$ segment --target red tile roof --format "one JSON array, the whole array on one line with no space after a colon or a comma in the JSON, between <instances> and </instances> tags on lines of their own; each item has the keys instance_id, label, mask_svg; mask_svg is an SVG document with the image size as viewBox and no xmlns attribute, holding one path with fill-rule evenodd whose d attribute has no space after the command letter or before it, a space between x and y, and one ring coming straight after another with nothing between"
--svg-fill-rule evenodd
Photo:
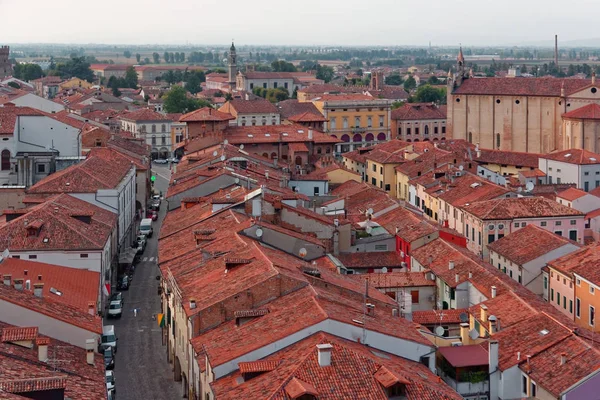
<instances>
[{"instance_id":1,"label":"red tile roof","mask_svg":"<svg viewBox=\"0 0 600 400\"><path fill-rule=\"evenodd\" d=\"M35 340L38 335L38 327L5 327L1 329L0 340L2 343L7 342L24 341L31 340Z\"/></svg>"},{"instance_id":2,"label":"red tile roof","mask_svg":"<svg viewBox=\"0 0 600 400\"><path fill-rule=\"evenodd\" d=\"M309 128L298 124L290 125L251 126L239 126L235 127L231 126L226 128L223 138L228 140L230 144L236 145L243 144L272 143L311 142L308 138L308 132ZM313 136L312 142L317 143L338 143L340 140L312 128Z\"/></svg>"},{"instance_id":3,"label":"red tile roof","mask_svg":"<svg viewBox=\"0 0 600 400\"><path fill-rule=\"evenodd\" d=\"M293 142L295 143L290 143L288 144L288 148L290 151L291 152L297 153L298 152L304 152L308 153L309 151L305 144L303 143L297 143Z\"/></svg>"},{"instance_id":4,"label":"red tile roof","mask_svg":"<svg viewBox=\"0 0 600 400\"><path fill-rule=\"evenodd\" d=\"M28 193L32 194L39 193L93 193L103 189L116 189L133 167L132 162L129 158L117 151L109 148L92 148L88 156L84 161L52 174L33 185L28 189Z\"/></svg>"},{"instance_id":5,"label":"red tile roof","mask_svg":"<svg viewBox=\"0 0 600 400\"><path fill-rule=\"evenodd\" d=\"M234 99L229 101L218 110L222 112L228 113L232 115L247 114L277 114L280 112L275 105L268 101L263 99L250 100Z\"/></svg>"},{"instance_id":6,"label":"red tile roof","mask_svg":"<svg viewBox=\"0 0 600 400\"><path fill-rule=\"evenodd\" d=\"M404 150L398 150L394 152L388 152L384 150L376 148L365 155L365 159L369 161L373 161L377 163L384 164L400 164L407 161L404 156Z\"/></svg>"},{"instance_id":7,"label":"red tile roof","mask_svg":"<svg viewBox=\"0 0 600 400\"><path fill-rule=\"evenodd\" d=\"M0 342L0 395L1 399L25 399L30 391L44 391L54 389L64 389L65 398L77 400L98 400L106 398L106 386L103 360L100 354L94 354L94 366L86 363L86 350L64 342L52 339L38 334L34 341L38 344L43 343L48 345L49 360L45 362L38 361L38 351L36 347L30 348L21 346L6 342ZM0 330L16 328L22 329L0 322Z\"/></svg>"},{"instance_id":8,"label":"red tile roof","mask_svg":"<svg viewBox=\"0 0 600 400\"><path fill-rule=\"evenodd\" d=\"M185 114L179 118L179 122L217 122L233 120L236 118L230 114L218 111L210 107L204 107L186 114Z\"/></svg>"},{"instance_id":9,"label":"red tile roof","mask_svg":"<svg viewBox=\"0 0 600 400\"><path fill-rule=\"evenodd\" d=\"M554 266L558 266L562 270L566 268L571 270L574 273L591 282L596 285L600 285L600 272L598 267L600 264L600 243L595 243L586 247L575 253L570 254L570 259L566 256L556 260L549 265Z\"/></svg>"},{"instance_id":10,"label":"red tile roof","mask_svg":"<svg viewBox=\"0 0 600 400\"><path fill-rule=\"evenodd\" d=\"M314 102L326 102L335 104L336 103L344 103L356 101L363 102L367 102L372 101L379 100L367 95L361 94L325 94L311 100Z\"/></svg>"},{"instance_id":11,"label":"red tile roof","mask_svg":"<svg viewBox=\"0 0 600 400\"><path fill-rule=\"evenodd\" d=\"M7 258L0 265L0 275L10 275L12 280L17 279L21 279L25 280L30 279L34 283L44 283L43 292L43 296L54 299L59 302L75 307L84 312L89 312L89 302L96 304L99 295L100 279L100 273L76 268L72 268L31 261L12 258Z\"/></svg>"},{"instance_id":12,"label":"red tile roof","mask_svg":"<svg viewBox=\"0 0 600 400\"><path fill-rule=\"evenodd\" d=\"M374 90L370 89L364 93L378 99L401 100L406 100L409 98L409 94L401 87L386 85L383 89L379 90Z\"/></svg>"},{"instance_id":13,"label":"red tile roof","mask_svg":"<svg viewBox=\"0 0 600 400\"><path fill-rule=\"evenodd\" d=\"M146 108L137 110L122 114L118 117L119 119L137 122L140 121L168 121L170 120L167 116Z\"/></svg>"},{"instance_id":14,"label":"red tile roof","mask_svg":"<svg viewBox=\"0 0 600 400\"><path fill-rule=\"evenodd\" d=\"M297 115L293 115L289 117L288 118L289 121L300 123L305 122L325 122L328 120L319 113L307 112L305 112Z\"/></svg>"},{"instance_id":15,"label":"red tile roof","mask_svg":"<svg viewBox=\"0 0 600 400\"><path fill-rule=\"evenodd\" d=\"M331 84L315 84L317 85L312 85L302 89L298 90L299 93L315 94L324 93L322 94L329 93L362 93L362 88L357 88L349 86L342 86Z\"/></svg>"},{"instance_id":16,"label":"red tile roof","mask_svg":"<svg viewBox=\"0 0 600 400\"><path fill-rule=\"evenodd\" d=\"M587 195L588 193L580 189L576 188L567 188L569 189L557 193L557 197L559 197L568 201L573 201Z\"/></svg>"},{"instance_id":17,"label":"red tile roof","mask_svg":"<svg viewBox=\"0 0 600 400\"><path fill-rule=\"evenodd\" d=\"M362 281L368 281L370 285L378 289L406 287L435 286L435 281L429 280L424 272L390 272L388 273L380 273L358 274L349 275L353 278Z\"/></svg>"},{"instance_id":18,"label":"red tile roof","mask_svg":"<svg viewBox=\"0 0 600 400\"><path fill-rule=\"evenodd\" d=\"M373 219L373 221L379 224L391 235L396 235L409 243L426 236L436 234L438 228L427 222L424 218L405 208L401 207L398 207L390 211Z\"/></svg>"},{"instance_id":19,"label":"red tile roof","mask_svg":"<svg viewBox=\"0 0 600 400\"><path fill-rule=\"evenodd\" d=\"M0 135L11 135L14 133L15 125L19 116L46 116L42 112L29 107L3 106L5 107L0 107Z\"/></svg>"},{"instance_id":20,"label":"red tile roof","mask_svg":"<svg viewBox=\"0 0 600 400\"><path fill-rule=\"evenodd\" d=\"M488 249L510 260L519 265L522 265L545 255L568 244L577 244L564 237L559 236L547 230L532 224L528 224L527 226L512 233L488 245Z\"/></svg>"},{"instance_id":21,"label":"red tile roof","mask_svg":"<svg viewBox=\"0 0 600 400\"><path fill-rule=\"evenodd\" d=\"M587 119L600 120L600 105L596 104L597 103L593 103L587 105L568 112L561 115L563 118L572 119Z\"/></svg>"},{"instance_id":22,"label":"red tile roof","mask_svg":"<svg viewBox=\"0 0 600 400\"><path fill-rule=\"evenodd\" d=\"M587 87L591 84L591 80L579 79L564 79L544 77L544 78L508 78L477 78L467 79L457 88L451 93L454 95L496 95L519 96L536 96L557 97L561 96L561 88L564 87L566 95L570 95Z\"/></svg>"},{"instance_id":23,"label":"red tile roof","mask_svg":"<svg viewBox=\"0 0 600 400\"><path fill-rule=\"evenodd\" d=\"M350 268L379 268L383 267L394 268L401 268L403 260L400 256L400 254L395 251L388 251L384 252L361 252L341 254L336 256L345 267Z\"/></svg>"},{"instance_id":24,"label":"red tile roof","mask_svg":"<svg viewBox=\"0 0 600 400\"><path fill-rule=\"evenodd\" d=\"M319 116L323 118L322 114L320 112L312 102L300 102L295 99L289 99L276 103L282 119L287 119L294 116L299 116L307 113L310 115ZM310 87L305 89L305 90L318 85L314 85Z\"/></svg>"},{"instance_id":25,"label":"red tile roof","mask_svg":"<svg viewBox=\"0 0 600 400\"><path fill-rule=\"evenodd\" d=\"M398 202L392 198L384 191L364 182L359 183L351 179L330 192L332 196L338 196L338 199L333 199L323 204L335 202L343 198L344 200L344 207L347 219L354 223L364 222L366 219L365 213L370 207L373 211L373 217L378 218L380 212L387 210L391 210L395 207L399 207Z\"/></svg>"},{"instance_id":26,"label":"red tile roof","mask_svg":"<svg viewBox=\"0 0 600 400\"><path fill-rule=\"evenodd\" d=\"M456 207L461 206L467 203L471 203L479 201L494 199L509 194L509 190L477 176L469 173L464 173L463 177L457 177L440 193L434 196Z\"/></svg>"},{"instance_id":27,"label":"red tile roof","mask_svg":"<svg viewBox=\"0 0 600 400\"><path fill-rule=\"evenodd\" d=\"M115 214L69 195L64 194L49 198L46 202L27 209L28 213L20 216L0 227L0 248L16 251L24 251L31 250L44 251L69 250L73 251L102 250L114 229L116 222ZM29 235L27 227L35 221L39 221L41 226L34 235ZM78 215L89 215L91 212L92 216L89 224L74 217Z\"/></svg>"},{"instance_id":28,"label":"red tile roof","mask_svg":"<svg viewBox=\"0 0 600 400\"><path fill-rule=\"evenodd\" d=\"M515 152L509 151L497 150L481 149L479 158L475 153L473 159L473 160L479 163L492 164L508 165L522 167L538 168L539 164L539 158L543 155L534 153Z\"/></svg>"},{"instance_id":29,"label":"red tile roof","mask_svg":"<svg viewBox=\"0 0 600 400\"><path fill-rule=\"evenodd\" d=\"M463 321L459 318L463 314L468 317L468 309L449 309L445 310L434 310L412 311L412 321L419 324L424 325L439 325L440 323L447 324L459 324Z\"/></svg>"},{"instance_id":30,"label":"red tile roof","mask_svg":"<svg viewBox=\"0 0 600 400\"><path fill-rule=\"evenodd\" d=\"M264 361L277 361L278 365L276 369L247 381L239 380L239 371L213 382L211 386L218 399L234 399L255 397L284 399L295 398L290 396L311 392L319 398L338 400L354 398L367 399L388 399L385 388L398 384L405 386L406 400L439 400L460 399L461 397L433 374L424 365L385 352L375 351L371 348L324 333L317 333L267 357ZM330 367L319 366L316 344L332 344Z\"/></svg>"},{"instance_id":31,"label":"red tile roof","mask_svg":"<svg viewBox=\"0 0 600 400\"><path fill-rule=\"evenodd\" d=\"M498 220L502 219L507 220L518 218L530 218L571 216L576 217L585 215L581 212L558 203L543 197L522 197L520 198L505 198L475 202L461 207L467 212L483 220Z\"/></svg>"},{"instance_id":32,"label":"red tile roof","mask_svg":"<svg viewBox=\"0 0 600 400\"><path fill-rule=\"evenodd\" d=\"M403 106L391 111L391 120L421 120L446 119L446 106L439 106L429 103L408 103Z\"/></svg>"},{"instance_id":33,"label":"red tile roof","mask_svg":"<svg viewBox=\"0 0 600 400\"><path fill-rule=\"evenodd\" d=\"M489 363L489 353L481 345L468 345L466 346L456 346L440 347L439 352L452 366L456 368L476 366L487 366Z\"/></svg>"},{"instance_id":34,"label":"red tile roof","mask_svg":"<svg viewBox=\"0 0 600 400\"><path fill-rule=\"evenodd\" d=\"M412 179L449 163L453 163L454 159L458 160L457 156L447 151L435 148L432 149L413 159L395 167L395 170L407 176Z\"/></svg>"},{"instance_id":35,"label":"red tile roof","mask_svg":"<svg viewBox=\"0 0 600 400\"><path fill-rule=\"evenodd\" d=\"M600 154L594 153L587 150L581 149L569 149L567 150L559 151L540 156L546 159L562 162L579 165L589 165L600 164Z\"/></svg>"}]
</instances>

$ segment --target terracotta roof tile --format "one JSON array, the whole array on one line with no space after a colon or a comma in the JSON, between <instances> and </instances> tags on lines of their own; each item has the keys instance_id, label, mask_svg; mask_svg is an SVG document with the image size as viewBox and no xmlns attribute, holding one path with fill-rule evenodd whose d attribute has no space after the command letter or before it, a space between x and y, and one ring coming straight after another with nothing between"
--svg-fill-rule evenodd
<instances>
[{"instance_id":1,"label":"terracotta roof tile","mask_svg":"<svg viewBox=\"0 0 600 400\"><path fill-rule=\"evenodd\" d=\"M568 201L573 201L587 195L588 194L584 191L580 189L576 188L570 188L568 189L557 193L557 197L559 197Z\"/></svg>"},{"instance_id":2,"label":"terracotta roof tile","mask_svg":"<svg viewBox=\"0 0 600 400\"><path fill-rule=\"evenodd\" d=\"M589 165L600 164L600 154L594 153L587 150L581 149L569 149L567 150L559 151L540 156L541 158L557 161L573 164L580 165Z\"/></svg>"},{"instance_id":3,"label":"terracotta roof tile","mask_svg":"<svg viewBox=\"0 0 600 400\"><path fill-rule=\"evenodd\" d=\"M401 268L403 260L400 256L400 254L395 251L388 251L384 252L361 252L341 254L336 256L345 267L350 268L379 268L383 267L394 268Z\"/></svg>"},{"instance_id":4,"label":"terracotta roof tile","mask_svg":"<svg viewBox=\"0 0 600 400\"><path fill-rule=\"evenodd\" d=\"M387 273L354 274L350 276L354 279L362 281L368 281L370 285L378 289L408 287L435 286L435 282L427 278L426 273L422 272L391 272Z\"/></svg>"},{"instance_id":5,"label":"terracotta roof tile","mask_svg":"<svg viewBox=\"0 0 600 400\"><path fill-rule=\"evenodd\" d=\"M168 117L164 115L149 109L144 108L138 110L129 112L124 114L121 114L118 118L120 119L132 121L136 122L141 121L169 121Z\"/></svg>"},{"instance_id":6,"label":"terracotta roof tile","mask_svg":"<svg viewBox=\"0 0 600 400\"><path fill-rule=\"evenodd\" d=\"M251 126L239 126L235 127L231 126L226 129L224 133L224 138L228 140L230 144L236 145L243 144L268 143L279 143L280 141L284 143L299 142L311 142L308 138L308 128L302 125L296 124L290 125ZM313 129L313 137L312 141L315 143L337 143L341 141L317 130Z\"/></svg>"},{"instance_id":7,"label":"terracotta roof tile","mask_svg":"<svg viewBox=\"0 0 600 400\"><path fill-rule=\"evenodd\" d=\"M455 368L475 366L488 366L489 362L489 352L480 345L468 345L466 346L459 346L455 347L451 346L445 347L440 347L439 350L440 354Z\"/></svg>"},{"instance_id":8,"label":"terracotta roof tile","mask_svg":"<svg viewBox=\"0 0 600 400\"><path fill-rule=\"evenodd\" d=\"M488 164L495 164L516 166L523 167L538 168L539 164L539 158L543 155L534 153L515 152L509 151L497 150L481 149L479 158L476 154L472 161Z\"/></svg>"},{"instance_id":9,"label":"terracotta roof tile","mask_svg":"<svg viewBox=\"0 0 600 400\"><path fill-rule=\"evenodd\" d=\"M452 93L456 95L466 94L485 95L531 96L546 96L557 97L561 96L561 87L564 87L566 96L585 88L591 84L591 80L581 79L565 79L542 77L544 78L508 78L477 78L467 79L457 88Z\"/></svg>"},{"instance_id":10,"label":"terracotta roof tile","mask_svg":"<svg viewBox=\"0 0 600 400\"><path fill-rule=\"evenodd\" d=\"M278 363L277 361L253 361L251 362L239 362L238 365L240 373L266 372L272 371L277 367Z\"/></svg>"},{"instance_id":11,"label":"terracotta roof tile","mask_svg":"<svg viewBox=\"0 0 600 400\"><path fill-rule=\"evenodd\" d=\"M228 121L236 118L230 114L218 111L210 107L205 107L200 109L199 109L183 115L179 119L180 122L215 122Z\"/></svg>"},{"instance_id":12,"label":"terracotta roof tile","mask_svg":"<svg viewBox=\"0 0 600 400\"><path fill-rule=\"evenodd\" d=\"M263 99L251 100L233 99L228 102L219 109L220 112L228 113L232 115L247 114L277 114L280 112L275 105L268 101Z\"/></svg>"},{"instance_id":13,"label":"terracotta roof tile","mask_svg":"<svg viewBox=\"0 0 600 400\"><path fill-rule=\"evenodd\" d=\"M439 107L430 103L408 103L403 106L396 109L392 110L391 117L392 120L419 120L446 119L446 108L444 105Z\"/></svg>"},{"instance_id":14,"label":"terracotta roof tile","mask_svg":"<svg viewBox=\"0 0 600 400\"><path fill-rule=\"evenodd\" d=\"M312 102L300 102L295 99L287 99L276 104L278 108L282 119L287 119L294 116L298 116L307 113L310 115L321 116L319 117L323 118L323 116Z\"/></svg>"},{"instance_id":15,"label":"terracotta roof tile","mask_svg":"<svg viewBox=\"0 0 600 400\"><path fill-rule=\"evenodd\" d=\"M592 103L568 112L561 115L563 118L572 119L592 119L596 120L600 119L600 105L596 104L597 103Z\"/></svg>"},{"instance_id":16,"label":"terracotta roof tile","mask_svg":"<svg viewBox=\"0 0 600 400\"><path fill-rule=\"evenodd\" d=\"M522 197L520 198L505 198L481 201L462 206L465 211L483 220L497 220L501 219L508 220L516 218L527 218L550 217L571 216L575 217L584 215L583 213L543 197Z\"/></svg>"},{"instance_id":17,"label":"terracotta roof tile","mask_svg":"<svg viewBox=\"0 0 600 400\"><path fill-rule=\"evenodd\" d=\"M460 324L461 322L460 315L464 314L468 316L468 309L449 309L445 310L435 310L413 311L412 314L412 321L419 324L424 325L433 325L442 323L451 324Z\"/></svg>"},{"instance_id":18,"label":"terracotta roof tile","mask_svg":"<svg viewBox=\"0 0 600 400\"><path fill-rule=\"evenodd\" d=\"M38 327L5 327L1 329L0 341L3 342L28 341L35 340L38 335Z\"/></svg>"},{"instance_id":19,"label":"terracotta roof tile","mask_svg":"<svg viewBox=\"0 0 600 400\"><path fill-rule=\"evenodd\" d=\"M305 122L325 122L328 120L327 119L323 117L320 113L306 112L299 114L288 117L288 120L294 122L300 123ZM308 103L311 104L313 103Z\"/></svg>"},{"instance_id":20,"label":"terracotta roof tile","mask_svg":"<svg viewBox=\"0 0 600 400\"><path fill-rule=\"evenodd\" d=\"M292 152L296 153L299 152L310 152L304 143L289 143L288 145L288 149Z\"/></svg>"},{"instance_id":21,"label":"terracotta roof tile","mask_svg":"<svg viewBox=\"0 0 600 400\"><path fill-rule=\"evenodd\" d=\"M6 135L14 133L15 125L17 121L19 116L46 116L42 112L29 107L4 106L6 107L0 107L0 134Z\"/></svg>"},{"instance_id":22,"label":"terracotta roof tile","mask_svg":"<svg viewBox=\"0 0 600 400\"><path fill-rule=\"evenodd\" d=\"M600 285L600 272L598 267L600 264L600 243L595 243L588 246L575 253L560 258L548 264L553 267L556 267L562 271L565 270L569 270L587 280L597 285Z\"/></svg>"}]
</instances>

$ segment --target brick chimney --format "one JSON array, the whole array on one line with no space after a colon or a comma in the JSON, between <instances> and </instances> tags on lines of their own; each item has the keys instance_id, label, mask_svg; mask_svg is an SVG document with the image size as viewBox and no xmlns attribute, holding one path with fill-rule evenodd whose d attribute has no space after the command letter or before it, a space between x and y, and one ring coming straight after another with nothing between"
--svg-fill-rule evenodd
<instances>
[{"instance_id":1,"label":"brick chimney","mask_svg":"<svg viewBox=\"0 0 600 400\"><path fill-rule=\"evenodd\" d=\"M43 297L43 293L44 283L40 282L37 282L33 284L33 291L35 296L41 298Z\"/></svg>"},{"instance_id":2,"label":"brick chimney","mask_svg":"<svg viewBox=\"0 0 600 400\"><path fill-rule=\"evenodd\" d=\"M14 288L18 290L23 290L23 279L19 278L18 279L14 279Z\"/></svg>"},{"instance_id":3,"label":"brick chimney","mask_svg":"<svg viewBox=\"0 0 600 400\"><path fill-rule=\"evenodd\" d=\"M95 302L88 302L88 313L93 316L96 314L95 310L96 306Z\"/></svg>"},{"instance_id":4,"label":"brick chimney","mask_svg":"<svg viewBox=\"0 0 600 400\"><path fill-rule=\"evenodd\" d=\"M96 341L93 339L87 339L86 342L86 360L87 364L92 365L94 365L94 358L95 354L94 349L96 345Z\"/></svg>"},{"instance_id":5,"label":"brick chimney","mask_svg":"<svg viewBox=\"0 0 600 400\"><path fill-rule=\"evenodd\" d=\"M4 285L9 286L11 285L12 277L10 274L7 274L3 275L3 281Z\"/></svg>"},{"instance_id":6,"label":"brick chimney","mask_svg":"<svg viewBox=\"0 0 600 400\"><path fill-rule=\"evenodd\" d=\"M469 330L469 323L461 323L460 326L460 333L461 341L463 345L467 345L470 343Z\"/></svg>"},{"instance_id":7,"label":"brick chimney","mask_svg":"<svg viewBox=\"0 0 600 400\"><path fill-rule=\"evenodd\" d=\"M318 361L320 366L323 367L330 366L331 364L331 354L333 347L331 344L318 344L316 345L318 352Z\"/></svg>"},{"instance_id":8,"label":"brick chimney","mask_svg":"<svg viewBox=\"0 0 600 400\"><path fill-rule=\"evenodd\" d=\"M448 268L449 266L449 270L453 270L455 266L454 261L449 261Z\"/></svg>"},{"instance_id":9,"label":"brick chimney","mask_svg":"<svg viewBox=\"0 0 600 400\"><path fill-rule=\"evenodd\" d=\"M481 314L480 317L483 323L485 323L488 319L488 310L486 305L482 304L480 306L481 310Z\"/></svg>"},{"instance_id":10,"label":"brick chimney","mask_svg":"<svg viewBox=\"0 0 600 400\"><path fill-rule=\"evenodd\" d=\"M45 338L40 337L36 338L36 344L38 348L38 360L41 362L47 362L48 358L48 346L50 342L50 338Z\"/></svg>"},{"instance_id":11,"label":"brick chimney","mask_svg":"<svg viewBox=\"0 0 600 400\"><path fill-rule=\"evenodd\" d=\"M567 357L566 353L562 352L564 353L561 353L560 360L560 365L564 365L566 362Z\"/></svg>"}]
</instances>

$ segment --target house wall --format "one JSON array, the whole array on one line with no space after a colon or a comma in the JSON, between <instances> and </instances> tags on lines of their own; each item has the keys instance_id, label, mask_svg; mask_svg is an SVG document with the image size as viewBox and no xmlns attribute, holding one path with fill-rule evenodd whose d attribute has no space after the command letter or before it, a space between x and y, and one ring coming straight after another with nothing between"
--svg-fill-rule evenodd
<instances>
[{"instance_id":1,"label":"house wall","mask_svg":"<svg viewBox=\"0 0 600 400\"><path fill-rule=\"evenodd\" d=\"M394 163L387 163L383 164L367 159L367 165L365 171L365 181L379 188L384 190L394 197L397 197L396 173L395 168L398 164Z\"/></svg>"},{"instance_id":2,"label":"house wall","mask_svg":"<svg viewBox=\"0 0 600 400\"><path fill-rule=\"evenodd\" d=\"M571 201L558 197L558 195L556 199L559 203L582 212L587 213L596 209L600 208L600 199L593 195L588 194L575 200ZM600 176L596 179L600 180Z\"/></svg>"},{"instance_id":3,"label":"house wall","mask_svg":"<svg viewBox=\"0 0 600 400\"><path fill-rule=\"evenodd\" d=\"M326 173L330 184L335 185L342 184L349 180L353 180L357 182L361 182L362 175L358 175L342 169L337 169Z\"/></svg>"},{"instance_id":4,"label":"house wall","mask_svg":"<svg viewBox=\"0 0 600 400\"><path fill-rule=\"evenodd\" d=\"M598 391L598 387L600 387L600 375L598 371L594 371L587 377L583 380L576 386L563 395L562 400L575 400L593 398L597 395Z\"/></svg>"},{"instance_id":5,"label":"house wall","mask_svg":"<svg viewBox=\"0 0 600 400\"><path fill-rule=\"evenodd\" d=\"M21 326L34 326L38 327L40 333L55 339L60 340L81 348L86 348L86 340L91 339L97 340L100 335L96 333L83 329L46 315L12 303L0 299L0 320L5 321L10 321L12 325Z\"/></svg>"},{"instance_id":6,"label":"house wall","mask_svg":"<svg viewBox=\"0 0 600 400\"><path fill-rule=\"evenodd\" d=\"M564 274L557 270L549 266L550 270L548 285L549 285L548 292L548 301L551 305L571 319L574 320L575 310L575 292L574 283L570 274ZM564 301L565 297L567 302L567 307L564 307ZM573 304L573 308L571 311L570 304L571 300ZM560 305L557 300L560 294Z\"/></svg>"},{"instance_id":7,"label":"house wall","mask_svg":"<svg viewBox=\"0 0 600 400\"><path fill-rule=\"evenodd\" d=\"M55 149L60 156L77 156L79 148L78 136L79 130L69 125L45 116L20 116L17 121L17 125L15 128L15 151L22 152L47 152L51 149Z\"/></svg>"},{"instance_id":8,"label":"house wall","mask_svg":"<svg viewBox=\"0 0 600 400\"><path fill-rule=\"evenodd\" d=\"M363 180L364 180L366 168L365 164L342 156L343 161L343 165L348 169L352 171L357 172L360 176L362 181Z\"/></svg>"},{"instance_id":9,"label":"house wall","mask_svg":"<svg viewBox=\"0 0 600 400\"><path fill-rule=\"evenodd\" d=\"M326 180L290 180L287 185L293 190L297 189L299 193L308 196L317 196L324 195L329 193L329 182Z\"/></svg>"},{"instance_id":10,"label":"house wall","mask_svg":"<svg viewBox=\"0 0 600 400\"><path fill-rule=\"evenodd\" d=\"M188 197L198 197L207 196L220 190L220 189L229 187L235 184L235 177L228 175L222 175L182 192L171 196L167 198L168 206L169 211L179 208L181 205L181 199Z\"/></svg>"},{"instance_id":11,"label":"house wall","mask_svg":"<svg viewBox=\"0 0 600 400\"><path fill-rule=\"evenodd\" d=\"M539 161L539 169L543 171L546 175L543 179L544 183L575 183L577 188L587 191L592 190L600 185L600 163L596 164L579 165L547 159L540 156Z\"/></svg>"},{"instance_id":12,"label":"house wall","mask_svg":"<svg viewBox=\"0 0 600 400\"><path fill-rule=\"evenodd\" d=\"M595 332L600 332L600 324L598 321L598 312L600 309L600 286L596 285L580 276L578 274L574 274L575 278L575 300L580 299L581 304L580 309L580 317L575 316L575 323L579 326ZM590 307L594 307L594 324L590 325Z\"/></svg>"},{"instance_id":13,"label":"house wall","mask_svg":"<svg viewBox=\"0 0 600 400\"><path fill-rule=\"evenodd\" d=\"M399 120L391 119L391 129L392 137L408 142L446 140L446 119L424 120ZM426 128L427 126L427 135L426 132ZM418 128L418 133L416 133Z\"/></svg>"},{"instance_id":14,"label":"house wall","mask_svg":"<svg viewBox=\"0 0 600 400\"><path fill-rule=\"evenodd\" d=\"M279 113L256 114L252 113L245 114L238 113L236 120L229 121L229 124L233 126L262 126L279 125L281 124L280 115Z\"/></svg>"},{"instance_id":15,"label":"house wall","mask_svg":"<svg viewBox=\"0 0 600 400\"><path fill-rule=\"evenodd\" d=\"M64 105L55 102L36 95L32 93L29 93L10 101L17 106L22 107L30 107L44 112L51 113L56 113L61 111L65 109Z\"/></svg>"},{"instance_id":16,"label":"house wall","mask_svg":"<svg viewBox=\"0 0 600 400\"><path fill-rule=\"evenodd\" d=\"M25 206L22 201L25 196L25 186L2 186L3 184L2 179L0 174L0 209L4 210L6 209L13 208L17 209L24 208Z\"/></svg>"}]
</instances>

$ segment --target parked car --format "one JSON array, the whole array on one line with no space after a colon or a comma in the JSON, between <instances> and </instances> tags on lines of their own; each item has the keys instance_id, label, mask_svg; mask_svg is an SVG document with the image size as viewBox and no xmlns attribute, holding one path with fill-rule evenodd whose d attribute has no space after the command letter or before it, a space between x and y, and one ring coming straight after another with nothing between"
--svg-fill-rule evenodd
<instances>
[{"instance_id":1,"label":"parked car","mask_svg":"<svg viewBox=\"0 0 600 400\"><path fill-rule=\"evenodd\" d=\"M106 385L108 393L112 392L113 397L113 399L116 391L115 384L115 380L114 371L110 370L106 370L105 372L106 380Z\"/></svg>"},{"instance_id":2,"label":"parked car","mask_svg":"<svg viewBox=\"0 0 600 400\"><path fill-rule=\"evenodd\" d=\"M166 164L169 162L165 159L156 159L152 161L155 163L158 164Z\"/></svg>"},{"instance_id":3,"label":"parked car","mask_svg":"<svg viewBox=\"0 0 600 400\"><path fill-rule=\"evenodd\" d=\"M112 302L113 301L120 301L124 303L123 294L120 292L116 292L111 295L109 300Z\"/></svg>"},{"instance_id":4,"label":"parked car","mask_svg":"<svg viewBox=\"0 0 600 400\"><path fill-rule=\"evenodd\" d=\"M142 234L139 234L136 239L137 244L139 250L140 246L142 250L141 249L142 253L145 249L147 243L147 239L146 235Z\"/></svg>"},{"instance_id":5,"label":"parked car","mask_svg":"<svg viewBox=\"0 0 600 400\"><path fill-rule=\"evenodd\" d=\"M105 368L106 370L110 370L114 369L114 365L115 363L113 351L112 347L108 346L110 347L105 348L104 353L104 360Z\"/></svg>"},{"instance_id":6,"label":"parked car","mask_svg":"<svg viewBox=\"0 0 600 400\"><path fill-rule=\"evenodd\" d=\"M103 328L103 332L101 337L101 341L99 345L99 352L103 352L107 347L113 348L115 353L117 352L117 343L118 339L116 338L114 325L104 325Z\"/></svg>"},{"instance_id":7,"label":"parked car","mask_svg":"<svg viewBox=\"0 0 600 400\"><path fill-rule=\"evenodd\" d=\"M151 217L152 221L156 221L158 218L158 213L156 211L152 211L152 213Z\"/></svg>"},{"instance_id":8,"label":"parked car","mask_svg":"<svg viewBox=\"0 0 600 400\"><path fill-rule=\"evenodd\" d=\"M122 316L123 304L121 300L114 300L110 302L108 312L108 318L112 317L119 318Z\"/></svg>"},{"instance_id":9,"label":"parked car","mask_svg":"<svg viewBox=\"0 0 600 400\"><path fill-rule=\"evenodd\" d=\"M118 289L121 290L127 290L129 289L130 281L129 277L126 274L119 279Z\"/></svg>"},{"instance_id":10,"label":"parked car","mask_svg":"<svg viewBox=\"0 0 600 400\"><path fill-rule=\"evenodd\" d=\"M152 237L153 231L151 218L146 218L141 220L140 224L139 233L147 236L148 238Z\"/></svg>"},{"instance_id":11,"label":"parked car","mask_svg":"<svg viewBox=\"0 0 600 400\"><path fill-rule=\"evenodd\" d=\"M159 208L161 204L161 200L159 199L153 199L151 204L154 208L155 207Z\"/></svg>"}]
</instances>

